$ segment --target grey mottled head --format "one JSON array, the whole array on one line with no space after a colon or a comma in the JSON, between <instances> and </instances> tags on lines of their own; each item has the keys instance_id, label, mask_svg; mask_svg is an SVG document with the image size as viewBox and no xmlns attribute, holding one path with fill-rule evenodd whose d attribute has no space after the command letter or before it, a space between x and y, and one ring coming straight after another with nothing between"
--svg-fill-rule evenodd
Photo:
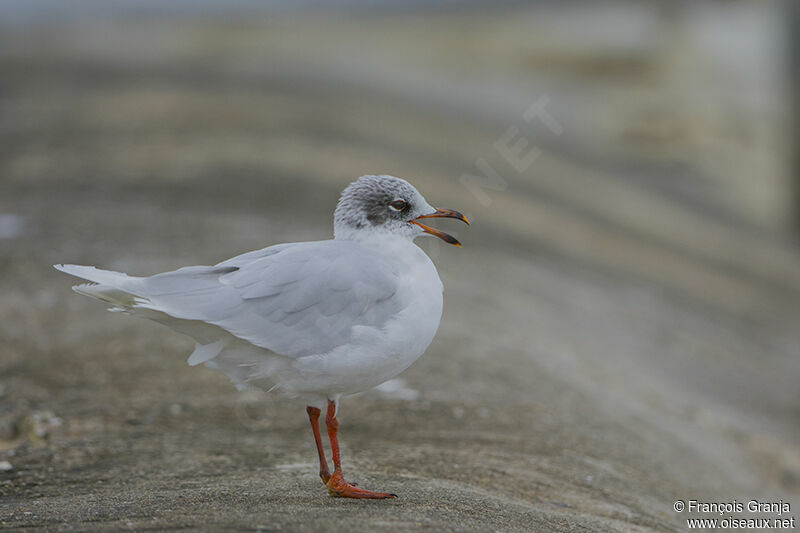
<instances>
[{"instance_id":1,"label":"grey mottled head","mask_svg":"<svg viewBox=\"0 0 800 533\"><path fill-rule=\"evenodd\" d=\"M387 175L366 175L351 183L342 193L334 214L334 233L336 239L354 239L361 235L378 232L394 234L413 238L423 233L433 234L452 244L459 243L451 236L417 222L419 218L442 217L457 218L467 223L465 218L458 212L433 208L410 183L403 179Z\"/></svg>"}]
</instances>

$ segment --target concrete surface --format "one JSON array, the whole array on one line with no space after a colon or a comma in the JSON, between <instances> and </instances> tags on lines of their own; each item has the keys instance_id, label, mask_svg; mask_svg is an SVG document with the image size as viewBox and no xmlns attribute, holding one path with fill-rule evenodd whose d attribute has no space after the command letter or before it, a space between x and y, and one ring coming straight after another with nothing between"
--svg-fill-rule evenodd
<instances>
[{"instance_id":1,"label":"concrete surface","mask_svg":"<svg viewBox=\"0 0 800 533\"><path fill-rule=\"evenodd\" d=\"M423 89L399 95L351 76L260 53L262 44L225 35L252 35L259 23L139 23L54 28L35 43L23 32L4 31L0 73L0 460L10 464L0 475L0 527L10 529L85 530L154 529L527 531L685 531L684 516L671 510L674 500L784 499L800 505L799 356L800 255L787 241L747 222L683 200L658 185L661 165L624 170L573 157L568 133L541 143L550 146L527 172L517 173L492 148L509 123L469 109L426 104ZM465 244L462 250L425 240L446 286L443 325L426 355L387 389L344 400L340 415L345 474L361 486L400 494L395 501L346 501L329 498L316 475L316 455L303 406L235 389L222 374L185 365L191 341L155 324L111 313L68 290L73 281L49 266L68 261L145 275L190 264L212 264L235 254L280 242L328 238L337 194L353 177L377 171L410 179L434 205L461 209L474 221L470 229L449 226ZM504 175L503 187L483 188L488 205L458 178L475 170L475 158L484 156ZM295 32L298 22L268 21L264 33L268 44ZM325 48L309 36L314 62L325 64ZM403 32L393 20L388 36Z\"/></svg>"}]
</instances>

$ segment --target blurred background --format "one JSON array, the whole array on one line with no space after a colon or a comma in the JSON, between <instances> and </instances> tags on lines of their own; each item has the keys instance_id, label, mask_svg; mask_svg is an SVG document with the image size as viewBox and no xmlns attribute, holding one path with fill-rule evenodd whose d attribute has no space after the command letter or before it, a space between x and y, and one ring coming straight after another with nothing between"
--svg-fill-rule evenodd
<instances>
[{"instance_id":1,"label":"blurred background","mask_svg":"<svg viewBox=\"0 0 800 533\"><path fill-rule=\"evenodd\" d=\"M800 112L800 4L789 0L449 2L402 0L299 1L2 0L0 18L0 527L317 529L322 528L684 531L686 517L671 510L675 499L790 501L800 507L800 158L796 143ZM447 226L464 244L463 250L422 239L446 286L443 325L426 355L398 379L341 405L344 466L362 486L399 493L402 499L380 506L331 500L318 482L314 450L303 407L255 392L238 393L221 373L185 365L193 342L160 326L113 314L68 290L73 280L51 269L53 263L75 263L145 275L190 264L213 264L239 253L277 243L330 238L337 194L351 181L365 173L389 173L411 180L433 205L462 210L474 223L469 229Z\"/></svg>"}]
</instances>

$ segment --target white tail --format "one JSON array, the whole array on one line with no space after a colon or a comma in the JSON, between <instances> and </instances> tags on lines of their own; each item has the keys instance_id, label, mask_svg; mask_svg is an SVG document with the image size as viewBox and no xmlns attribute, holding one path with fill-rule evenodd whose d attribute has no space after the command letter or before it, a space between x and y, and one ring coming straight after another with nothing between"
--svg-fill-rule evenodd
<instances>
[{"instance_id":1,"label":"white tail","mask_svg":"<svg viewBox=\"0 0 800 533\"><path fill-rule=\"evenodd\" d=\"M103 270L90 266L56 264L54 267L58 270L74 276L100 284L105 284L115 286L119 286L120 282L124 283L127 280L136 279L130 277L126 274L118 272Z\"/></svg>"},{"instance_id":2,"label":"white tail","mask_svg":"<svg viewBox=\"0 0 800 533\"><path fill-rule=\"evenodd\" d=\"M215 326L194 320L181 320L170 315L154 306L147 296L143 281L147 278L133 277L123 273L104 270L89 266L56 264L55 269L92 282L71 287L76 292L111 304L110 311L123 312L158 322L194 338L197 342L195 350L188 360L192 366L210 361L223 351L232 337L225 331Z\"/></svg>"},{"instance_id":3,"label":"white tail","mask_svg":"<svg viewBox=\"0 0 800 533\"><path fill-rule=\"evenodd\" d=\"M131 291L134 287L139 278L131 277L123 273L98 269L90 266L72 265L66 265L56 264L56 269L71 275L93 282L94 283L73 286L74 291L115 305L115 310L120 310L131 307L136 301L138 295Z\"/></svg>"}]
</instances>

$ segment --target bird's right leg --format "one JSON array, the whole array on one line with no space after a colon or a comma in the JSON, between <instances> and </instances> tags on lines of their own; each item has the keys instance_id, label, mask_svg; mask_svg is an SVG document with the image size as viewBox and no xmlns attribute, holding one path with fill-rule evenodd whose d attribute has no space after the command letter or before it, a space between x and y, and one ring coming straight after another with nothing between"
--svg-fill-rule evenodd
<instances>
[{"instance_id":1,"label":"bird's right leg","mask_svg":"<svg viewBox=\"0 0 800 533\"><path fill-rule=\"evenodd\" d=\"M367 499L388 499L398 497L394 494L381 492L374 492L358 488L354 484L346 482L343 477L338 440L338 421L336 417L336 402L329 400L326 419L326 424L331 445L332 454L334 465L334 471L326 485L331 496L336 497Z\"/></svg>"},{"instance_id":2,"label":"bird's right leg","mask_svg":"<svg viewBox=\"0 0 800 533\"><path fill-rule=\"evenodd\" d=\"M325 484L327 484L331 476L329 472L323 448L319 426L319 418L321 413L321 409L311 406L307 406L307 411L312 428L316 445L318 452L320 464L320 477Z\"/></svg>"}]
</instances>

